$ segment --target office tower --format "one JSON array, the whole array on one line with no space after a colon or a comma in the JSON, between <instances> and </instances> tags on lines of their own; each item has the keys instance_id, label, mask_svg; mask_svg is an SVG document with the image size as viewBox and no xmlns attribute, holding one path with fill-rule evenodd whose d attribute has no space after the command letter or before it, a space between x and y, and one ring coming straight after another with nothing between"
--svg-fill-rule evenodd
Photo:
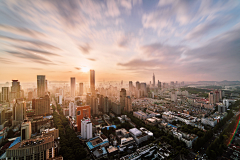
<instances>
[{"instance_id":1,"label":"office tower","mask_svg":"<svg viewBox=\"0 0 240 160\"><path fill-rule=\"evenodd\" d=\"M174 81L171 81L170 84L172 86L174 86Z\"/></svg>"},{"instance_id":2,"label":"office tower","mask_svg":"<svg viewBox=\"0 0 240 160\"><path fill-rule=\"evenodd\" d=\"M95 93L95 71L94 70L90 70L90 89L93 96Z\"/></svg>"},{"instance_id":3,"label":"office tower","mask_svg":"<svg viewBox=\"0 0 240 160\"><path fill-rule=\"evenodd\" d=\"M132 81L129 81L129 91L132 92L133 90L133 85Z\"/></svg>"},{"instance_id":4,"label":"office tower","mask_svg":"<svg viewBox=\"0 0 240 160\"><path fill-rule=\"evenodd\" d=\"M13 107L13 114L12 112L13 116L13 126L19 124L26 119L26 102L24 101L17 100Z\"/></svg>"},{"instance_id":5,"label":"office tower","mask_svg":"<svg viewBox=\"0 0 240 160\"><path fill-rule=\"evenodd\" d=\"M89 118L85 119L85 118L81 120L81 137L84 139L88 139L92 138L92 124L90 119Z\"/></svg>"},{"instance_id":6,"label":"office tower","mask_svg":"<svg viewBox=\"0 0 240 160\"><path fill-rule=\"evenodd\" d=\"M116 115L120 115L121 113L121 108L120 104L116 102L112 102L112 110Z\"/></svg>"},{"instance_id":7,"label":"office tower","mask_svg":"<svg viewBox=\"0 0 240 160\"><path fill-rule=\"evenodd\" d=\"M12 80L11 92L9 94L9 101L11 102L15 99L19 99L20 97L20 90L21 86L20 88L20 82L17 81L19 80Z\"/></svg>"},{"instance_id":8,"label":"office tower","mask_svg":"<svg viewBox=\"0 0 240 160\"><path fill-rule=\"evenodd\" d=\"M79 83L79 95L82 96L83 96L83 83Z\"/></svg>"},{"instance_id":9,"label":"office tower","mask_svg":"<svg viewBox=\"0 0 240 160\"><path fill-rule=\"evenodd\" d=\"M121 82L121 85L123 85L123 79Z\"/></svg>"},{"instance_id":10,"label":"office tower","mask_svg":"<svg viewBox=\"0 0 240 160\"><path fill-rule=\"evenodd\" d=\"M0 129L1 131L4 127L5 121L5 110L6 109L2 108L0 110Z\"/></svg>"},{"instance_id":11,"label":"office tower","mask_svg":"<svg viewBox=\"0 0 240 160\"><path fill-rule=\"evenodd\" d=\"M4 103L9 101L9 87L2 87L2 100L0 100Z\"/></svg>"},{"instance_id":12,"label":"office tower","mask_svg":"<svg viewBox=\"0 0 240 160\"><path fill-rule=\"evenodd\" d=\"M33 92L31 91L29 92L28 93L28 101L31 101L33 98Z\"/></svg>"},{"instance_id":13,"label":"office tower","mask_svg":"<svg viewBox=\"0 0 240 160\"><path fill-rule=\"evenodd\" d=\"M48 95L44 95L46 96L35 99L35 115L43 115L50 114L50 99Z\"/></svg>"},{"instance_id":14,"label":"office tower","mask_svg":"<svg viewBox=\"0 0 240 160\"><path fill-rule=\"evenodd\" d=\"M74 98L75 96L75 83L76 85L75 81L75 77L71 77L71 97Z\"/></svg>"},{"instance_id":15,"label":"office tower","mask_svg":"<svg viewBox=\"0 0 240 160\"><path fill-rule=\"evenodd\" d=\"M132 102L130 96L126 96L128 97L125 97L125 106L124 111L129 112L133 111L132 110Z\"/></svg>"},{"instance_id":16,"label":"office tower","mask_svg":"<svg viewBox=\"0 0 240 160\"><path fill-rule=\"evenodd\" d=\"M121 109L124 109L125 105L125 103L126 91L123 87L120 92L120 101Z\"/></svg>"},{"instance_id":17,"label":"office tower","mask_svg":"<svg viewBox=\"0 0 240 160\"><path fill-rule=\"evenodd\" d=\"M176 87L178 85L178 81L176 81Z\"/></svg>"},{"instance_id":18,"label":"office tower","mask_svg":"<svg viewBox=\"0 0 240 160\"><path fill-rule=\"evenodd\" d=\"M77 106L73 103L75 102L70 102L69 105L69 116L74 117L76 116L76 110Z\"/></svg>"},{"instance_id":19,"label":"office tower","mask_svg":"<svg viewBox=\"0 0 240 160\"><path fill-rule=\"evenodd\" d=\"M211 91L209 94L209 104L214 104L214 93Z\"/></svg>"},{"instance_id":20,"label":"office tower","mask_svg":"<svg viewBox=\"0 0 240 160\"><path fill-rule=\"evenodd\" d=\"M48 90L48 82L49 81L45 80L45 92L49 91Z\"/></svg>"},{"instance_id":21,"label":"office tower","mask_svg":"<svg viewBox=\"0 0 240 160\"><path fill-rule=\"evenodd\" d=\"M37 96L40 97L44 97L45 95L45 88L46 90L45 83L46 85L45 79L45 75L37 75Z\"/></svg>"},{"instance_id":22,"label":"office tower","mask_svg":"<svg viewBox=\"0 0 240 160\"><path fill-rule=\"evenodd\" d=\"M81 131L81 120L84 118L91 118L91 109L89 105L85 105L87 106L78 106L76 110L77 125L77 131Z\"/></svg>"},{"instance_id":23,"label":"office tower","mask_svg":"<svg viewBox=\"0 0 240 160\"><path fill-rule=\"evenodd\" d=\"M103 111L104 113L108 113L109 112L109 108L108 97L104 97L104 106Z\"/></svg>"},{"instance_id":24,"label":"office tower","mask_svg":"<svg viewBox=\"0 0 240 160\"><path fill-rule=\"evenodd\" d=\"M31 122L26 120L21 124L21 141L30 139L31 137L32 131L31 126Z\"/></svg>"},{"instance_id":25,"label":"office tower","mask_svg":"<svg viewBox=\"0 0 240 160\"><path fill-rule=\"evenodd\" d=\"M158 79L158 88L161 89L161 83Z\"/></svg>"},{"instance_id":26,"label":"office tower","mask_svg":"<svg viewBox=\"0 0 240 160\"><path fill-rule=\"evenodd\" d=\"M155 87L155 74L153 72L153 87Z\"/></svg>"}]
</instances>

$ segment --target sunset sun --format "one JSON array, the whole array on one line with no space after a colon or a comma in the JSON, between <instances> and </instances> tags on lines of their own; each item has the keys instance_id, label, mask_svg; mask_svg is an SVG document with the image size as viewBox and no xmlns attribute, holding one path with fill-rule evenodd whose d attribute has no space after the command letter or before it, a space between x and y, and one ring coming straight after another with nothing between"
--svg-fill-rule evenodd
<instances>
[{"instance_id":1,"label":"sunset sun","mask_svg":"<svg viewBox=\"0 0 240 160\"><path fill-rule=\"evenodd\" d=\"M88 72L89 70L89 68L85 66L86 67L82 67L81 70L83 72Z\"/></svg>"}]
</instances>

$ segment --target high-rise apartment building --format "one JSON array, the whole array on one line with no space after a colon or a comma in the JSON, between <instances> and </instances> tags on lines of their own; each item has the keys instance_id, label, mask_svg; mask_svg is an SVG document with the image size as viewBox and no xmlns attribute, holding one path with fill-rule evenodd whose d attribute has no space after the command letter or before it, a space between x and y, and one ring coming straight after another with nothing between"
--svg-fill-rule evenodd
<instances>
[{"instance_id":1,"label":"high-rise apartment building","mask_svg":"<svg viewBox=\"0 0 240 160\"><path fill-rule=\"evenodd\" d=\"M120 101L121 109L124 109L125 105L125 103L126 91L123 87L120 92Z\"/></svg>"},{"instance_id":2,"label":"high-rise apartment building","mask_svg":"<svg viewBox=\"0 0 240 160\"><path fill-rule=\"evenodd\" d=\"M79 83L79 95L82 96L83 96L83 83Z\"/></svg>"},{"instance_id":3,"label":"high-rise apartment building","mask_svg":"<svg viewBox=\"0 0 240 160\"><path fill-rule=\"evenodd\" d=\"M155 87L155 74L153 72L153 87Z\"/></svg>"},{"instance_id":4,"label":"high-rise apartment building","mask_svg":"<svg viewBox=\"0 0 240 160\"><path fill-rule=\"evenodd\" d=\"M97 97L93 96L91 96L90 105L92 111L92 115L98 115L98 112L99 108L98 110L99 103L99 99Z\"/></svg>"},{"instance_id":5,"label":"high-rise apartment building","mask_svg":"<svg viewBox=\"0 0 240 160\"><path fill-rule=\"evenodd\" d=\"M140 89L140 84L138 80L136 83L136 89Z\"/></svg>"},{"instance_id":6,"label":"high-rise apartment building","mask_svg":"<svg viewBox=\"0 0 240 160\"><path fill-rule=\"evenodd\" d=\"M129 91L132 92L133 90L133 82L131 81L129 81Z\"/></svg>"},{"instance_id":7,"label":"high-rise apartment building","mask_svg":"<svg viewBox=\"0 0 240 160\"><path fill-rule=\"evenodd\" d=\"M90 70L90 89L93 96L95 93L95 70Z\"/></svg>"},{"instance_id":8,"label":"high-rise apartment building","mask_svg":"<svg viewBox=\"0 0 240 160\"><path fill-rule=\"evenodd\" d=\"M46 86L45 88L46 83L45 79L45 75L37 75L37 96L40 97L44 97L45 96L45 92Z\"/></svg>"},{"instance_id":9,"label":"high-rise apartment building","mask_svg":"<svg viewBox=\"0 0 240 160\"><path fill-rule=\"evenodd\" d=\"M109 113L109 104L108 97L104 97L104 105L103 112L105 113Z\"/></svg>"},{"instance_id":10,"label":"high-rise apartment building","mask_svg":"<svg viewBox=\"0 0 240 160\"><path fill-rule=\"evenodd\" d=\"M14 99L18 99L21 98L20 95L20 91L21 85L20 87L20 82L17 81L19 80L12 80L11 92L9 94L9 100L11 103Z\"/></svg>"},{"instance_id":11,"label":"high-rise apartment building","mask_svg":"<svg viewBox=\"0 0 240 160\"><path fill-rule=\"evenodd\" d=\"M127 112L131 112L132 110L132 101L130 97L131 96L127 96L126 98L125 96L125 106L124 110Z\"/></svg>"},{"instance_id":12,"label":"high-rise apartment building","mask_svg":"<svg viewBox=\"0 0 240 160\"><path fill-rule=\"evenodd\" d=\"M31 101L33 98L33 93L34 92L30 91L28 93L28 101Z\"/></svg>"},{"instance_id":13,"label":"high-rise apartment building","mask_svg":"<svg viewBox=\"0 0 240 160\"><path fill-rule=\"evenodd\" d=\"M84 118L91 118L91 109L89 105L85 105L87 106L78 106L76 110L77 125L77 131L81 131L81 120Z\"/></svg>"},{"instance_id":14,"label":"high-rise apartment building","mask_svg":"<svg viewBox=\"0 0 240 160\"><path fill-rule=\"evenodd\" d=\"M214 99L215 101L214 94L212 91L209 93L209 103L211 104L215 104Z\"/></svg>"},{"instance_id":15,"label":"high-rise apartment building","mask_svg":"<svg viewBox=\"0 0 240 160\"><path fill-rule=\"evenodd\" d=\"M116 102L112 102L112 110L115 114L120 115L121 113L121 108L120 104Z\"/></svg>"},{"instance_id":16,"label":"high-rise apartment building","mask_svg":"<svg viewBox=\"0 0 240 160\"><path fill-rule=\"evenodd\" d=\"M50 99L48 95L44 95L46 96L35 99L35 115L45 115L50 114Z\"/></svg>"},{"instance_id":17,"label":"high-rise apartment building","mask_svg":"<svg viewBox=\"0 0 240 160\"><path fill-rule=\"evenodd\" d=\"M2 87L2 102L4 103L9 101L9 87Z\"/></svg>"},{"instance_id":18,"label":"high-rise apartment building","mask_svg":"<svg viewBox=\"0 0 240 160\"><path fill-rule=\"evenodd\" d=\"M13 107L13 114L12 112L13 118L13 125L19 124L26 119L26 103L25 101L17 100Z\"/></svg>"},{"instance_id":19,"label":"high-rise apartment building","mask_svg":"<svg viewBox=\"0 0 240 160\"><path fill-rule=\"evenodd\" d=\"M5 115L5 110L6 109L2 108L0 110L0 129L1 131L4 127L5 121L6 120Z\"/></svg>"},{"instance_id":20,"label":"high-rise apartment building","mask_svg":"<svg viewBox=\"0 0 240 160\"><path fill-rule=\"evenodd\" d=\"M70 102L69 105L69 116L75 117L76 115L76 111L77 105L74 104L74 102Z\"/></svg>"},{"instance_id":21,"label":"high-rise apartment building","mask_svg":"<svg viewBox=\"0 0 240 160\"><path fill-rule=\"evenodd\" d=\"M49 81L45 80L45 92L49 91L48 90L48 82Z\"/></svg>"},{"instance_id":22,"label":"high-rise apartment building","mask_svg":"<svg viewBox=\"0 0 240 160\"><path fill-rule=\"evenodd\" d=\"M88 139L92 138L92 124L90 119L88 118L85 119L85 118L81 120L81 137L84 139Z\"/></svg>"},{"instance_id":23,"label":"high-rise apartment building","mask_svg":"<svg viewBox=\"0 0 240 160\"><path fill-rule=\"evenodd\" d=\"M219 103L220 98L220 94L218 90L216 91L215 92L215 102L218 103Z\"/></svg>"},{"instance_id":24,"label":"high-rise apartment building","mask_svg":"<svg viewBox=\"0 0 240 160\"><path fill-rule=\"evenodd\" d=\"M158 79L158 88L161 89L161 83Z\"/></svg>"},{"instance_id":25,"label":"high-rise apartment building","mask_svg":"<svg viewBox=\"0 0 240 160\"><path fill-rule=\"evenodd\" d=\"M75 77L71 77L71 97L74 98L75 96L75 83L76 85Z\"/></svg>"},{"instance_id":26,"label":"high-rise apartment building","mask_svg":"<svg viewBox=\"0 0 240 160\"><path fill-rule=\"evenodd\" d=\"M31 122L26 120L21 124L21 141L30 139L31 137L32 131L31 126Z\"/></svg>"},{"instance_id":27,"label":"high-rise apartment building","mask_svg":"<svg viewBox=\"0 0 240 160\"><path fill-rule=\"evenodd\" d=\"M143 97L147 96L147 87L146 83L140 83L141 95L139 96Z\"/></svg>"}]
</instances>

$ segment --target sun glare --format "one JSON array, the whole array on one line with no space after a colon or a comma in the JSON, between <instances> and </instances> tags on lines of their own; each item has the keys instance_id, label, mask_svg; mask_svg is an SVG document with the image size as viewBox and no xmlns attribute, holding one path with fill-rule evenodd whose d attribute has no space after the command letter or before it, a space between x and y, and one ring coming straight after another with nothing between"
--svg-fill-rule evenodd
<instances>
[{"instance_id":1,"label":"sun glare","mask_svg":"<svg viewBox=\"0 0 240 160\"><path fill-rule=\"evenodd\" d=\"M87 67L83 67L81 68L82 72L88 72L89 70L89 68Z\"/></svg>"}]
</instances>

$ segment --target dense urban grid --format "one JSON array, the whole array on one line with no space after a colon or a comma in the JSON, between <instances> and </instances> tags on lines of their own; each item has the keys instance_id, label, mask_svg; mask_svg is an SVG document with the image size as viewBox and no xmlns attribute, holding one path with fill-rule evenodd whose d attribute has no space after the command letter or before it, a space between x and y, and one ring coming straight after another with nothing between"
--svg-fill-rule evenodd
<instances>
[{"instance_id":1,"label":"dense urban grid","mask_svg":"<svg viewBox=\"0 0 240 160\"><path fill-rule=\"evenodd\" d=\"M26 83L22 86L18 80L12 80L12 83L1 84L3 90L0 94L1 118L0 133L1 155L0 159L113 159L127 160L142 159L235 159L239 158L240 142L238 126L240 117L239 113L240 97L240 82L236 81L208 82L187 83L175 81L169 83L156 80L154 73L150 83L129 81L128 83L123 81L115 82L95 82L95 71L90 69L90 82L82 82L73 77L67 82L48 81L45 75L37 75L37 83Z\"/></svg>"}]
</instances>

